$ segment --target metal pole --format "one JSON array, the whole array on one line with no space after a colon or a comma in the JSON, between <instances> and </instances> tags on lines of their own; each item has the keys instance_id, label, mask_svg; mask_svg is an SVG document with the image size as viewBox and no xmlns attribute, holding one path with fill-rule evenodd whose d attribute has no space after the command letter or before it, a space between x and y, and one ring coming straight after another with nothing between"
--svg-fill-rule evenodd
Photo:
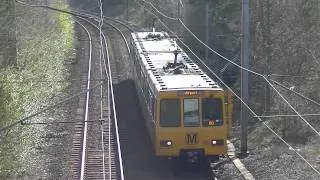
<instances>
[{"instance_id":1,"label":"metal pole","mask_svg":"<svg viewBox=\"0 0 320 180\"><path fill-rule=\"evenodd\" d=\"M180 18L180 2L181 4L180 0L177 4L177 8L178 12L177 18L181 19ZM180 32L180 25L181 24L177 23L177 28L179 34Z\"/></svg>"},{"instance_id":2,"label":"metal pole","mask_svg":"<svg viewBox=\"0 0 320 180\"><path fill-rule=\"evenodd\" d=\"M249 53L250 55L249 48L249 0L242 0L242 27L241 31L242 31L241 52L241 63L242 67L247 68L249 67ZM246 156L247 152L247 128L249 115L248 117L248 111L242 102L241 107L241 123L240 121L241 129L241 154ZM242 69L241 72L241 98L243 99L244 103L248 103L248 71Z\"/></svg>"},{"instance_id":3,"label":"metal pole","mask_svg":"<svg viewBox=\"0 0 320 180\"><path fill-rule=\"evenodd\" d=\"M209 2L211 1L207 1L205 7L206 5L205 10L205 22L206 20L205 25L206 23L205 27L206 25L205 30L205 42L208 46L209 44ZM205 59L207 63L208 61L208 52L209 54L208 48L205 47Z\"/></svg>"},{"instance_id":4,"label":"metal pole","mask_svg":"<svg viewBox=\"0 0 320 180\"><path fill-rule=\"evenodd\" d=\"M126 18L127 22L129 22L129 2L128 1L130 0L126 0L126 10L127 8L126 16L127 20Z\"/></svg>"}]
</instances>

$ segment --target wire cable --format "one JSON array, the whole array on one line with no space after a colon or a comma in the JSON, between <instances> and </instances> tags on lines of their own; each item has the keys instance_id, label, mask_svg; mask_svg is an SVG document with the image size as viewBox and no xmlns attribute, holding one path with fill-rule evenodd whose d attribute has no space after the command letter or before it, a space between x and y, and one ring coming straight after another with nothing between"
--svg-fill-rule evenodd
<instances>
[{"instance_id":1,"label":"wire cable","mask_svg":"<svg viewBox=\"0 0 320 180\"><path fill-rule=\"evenodd\" d=\"M39 122L23 123L24 126L31 125L41 125L56 124L73 124L83 122L83 123L87 122L94 123L102 123L100 122L105 120L98 119L100 120L95 120L79 121L62 121L46 122Z\"/></svg>"},{"instance_id":2,"label":"wire cable","mask_svg":"<svg viewBox=\"0 0 320 180\"><path fill-rule=\"evenodd\" d=\"M271 74L267 76L271 76L280 77L293 78L308 78L311 76L298 76L290 75L276 74Z\"/></svg>"},{"instance_id":3,"label":"wire cable","mask_svg":"<svg viewBox=\"0 0 320 180\"><path fill-rule=\"evenodd\" d=\"M266 81L277 93L286 103L305 123L315 132L316 132L317 135L320 136L320 132L317 131L305 118L301 116L301 115L288 101L274 86L267 78L268 77L264 77Z\"/></svg>"},{"instance_id":4,"label":"wire cable","mask_svg":"<svg viewBox=\"0 0 320 180\"><path fill-rule=\"evenodd\" d=\"M305 99L312 102L317 105L320 106L320 103L304 95L303 94L293 90L288 87L287 87L279 82L271 79L268 79L277 85L291 92L292 92Z\"/></svg>"},{"instance_id":5,"label":"wire cable","mask_svg":"<svg viewBox=\"0 0 320 180\"><path fill-rule=\"evenodd\" d=\"M172 17L168 16L160 11L150 2L144 1L146 0L140 0L143 1L143 2L148 4L152 7L160 14L168 19L175 20L179 20L179 18Z\"/></svg>"},{"instance_id":6,"label":"wire cable","mask_svg":"<svg viewBox=\"0 0 320 180\"><path fill-rule=\"evenodd\" d=\"M56 107L77 97L90 91L96 88L101 84L103 83L100 83L95 86L84 91L78 93L65 99L65 100L58 102L55 104L51 106L49 106L33 114L26 117L11 124L7 126L6 126L0 130L0 134L2 134L2 132L6 131L19 124L23 124L24 122L25 121L38 115L48 110L54 109Z\"/></svg>"},{"instance_id":7,"label":"wire cable","mask_svg":"<svg viewBox=\"0 0 320 180\"><path fill-rule=\"evenodd\" d=\"M320 67L320 62L314 54L315 53L310 52L312 51L304 47L305 50L310 53L312 57L318 66Z\"/></svg>"},{"instance_id":8,"label":"wire cable","mask_svg":"<svg viewBox=\"0 0 320 180\"><path fill-rule=\"evenodd\" d=\"M249 105L244 102L227 84L223 82L223 80L208 67L201 58L196 55L178 36L178 35L174 33L171 29L167 27L165 23L163 23L159 18L159 20L164 27L169 31L186 47L201 63L204 66L222 83L225 87L237 97L246 107L254 116L258 116L257 115L249 106ZM320 175L320 172L307 160L295 149L279 135L269 126L259 117L257 117L259 121L265 125L273 134L285 144L289 147L289 149L293 151L306 163L318 174ZM148 10L147 11L157 17L156 15ZM141 6L142 6L139 2L138 4Z\"/></svg>"},{"instance_id":9,"label":"wire cable","mask_svg":"<svg viewBox=\"0 0 320 180\"><path fill-rule=\"evenodd\" d=\"M258 116L254 116L256 119L257 117L264 118L269 118L284 117L298 117L298 115L290 114L285 115L287 114L283 115L266 115ZM320 114L300 114L303 116L320 116Z\"/></svg>"},{"instance_id":10,"label":"wire cable","mask_svg":"<svg viewBox=\"0 0 320 180\"><path fill-rule=\"evenodd\" d=\"M35 80L29 79L31 80L9 80L11 81L4 80L0 80L0 83L5 84L11 84L15 83L19 84L30 83L66 83L72 81L82 81L82 79L73 79L57 80ZM92 81L97 81L101 82L102 81L106 81L103 79L92 79L89 81L94 82Z\"/></svg>"}]
</instances>

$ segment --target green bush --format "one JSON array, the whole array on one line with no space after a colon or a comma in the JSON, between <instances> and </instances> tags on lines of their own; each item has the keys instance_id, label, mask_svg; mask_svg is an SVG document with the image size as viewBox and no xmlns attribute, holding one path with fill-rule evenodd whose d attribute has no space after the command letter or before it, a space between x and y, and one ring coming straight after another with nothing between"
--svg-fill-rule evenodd
<instances>
[{"instance_id":1,"label":"green bush","mask_svg":"<svg viewBox=\"0 0 320 180\"><path fill-rule=\"evenodd\" d=\"M25 7L17 6L17 17L16 21L17 27L17 34L20 35L17 40L17 67L11 67L1 70L0 77L0 116L0 127L4 127L12 123L37 111L42 107L53 103L52 100L54 96L62 91L67 87L68 83L57 83L56 80L66 80L69 75L64 63L72 52L74 45L74 37L73 20L71 16L50 11L47 18L51 21L40 21L41 17L36 14L39 12ZM41 131L34 126L21 126L20 124L1 134L0 145L0 179L7 179L10 177L22 175L28 172L32 172L31 164L36 165L37 160L41 160L37 153L36 148L41 144ZM68 6L60 1L59 8L68 8ZM31 121L38 121L37 116Z\"/></svg>"}]
</instances>

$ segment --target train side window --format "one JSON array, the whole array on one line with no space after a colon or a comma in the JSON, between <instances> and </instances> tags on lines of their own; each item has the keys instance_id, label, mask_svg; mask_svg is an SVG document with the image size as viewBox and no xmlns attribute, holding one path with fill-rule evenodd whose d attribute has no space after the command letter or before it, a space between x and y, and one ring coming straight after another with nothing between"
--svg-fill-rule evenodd
<instances>
[{"instance_id":1,"label":"train side window","mask_svg":"<svg viewBox=\"0 0 320 180\"><path fill-rule=\"evenodd\" d=\"M202 100L202 110L203 114L202 116L203 120L202 122L203 126L207 127L210 126L219 126L223 125L223 107L222 100L217 98L206 98Z\"/></svg>"},{"instance_id":2,"label":"train side window","mask_svg":"<svg viewBox=\"0 0 320 180\"><path fill-rule=\"evenodd\" d=\"M160 126L163 127L179 127L180 125L180 100L178 99L164 99L160 101Z\"/></svg>"},{"instance_id":3,"label":"train side window","mask_svg":"<svg viewBox=\"0 0 320 180\"><path fill-rule=\"evenodd\" d=\"M199 100L197 99L184 99L183 108L184 106L184 111L183 116L184 126L187 127L198 127L200 123L199 122Z\"/></svg>"}]
</instances>

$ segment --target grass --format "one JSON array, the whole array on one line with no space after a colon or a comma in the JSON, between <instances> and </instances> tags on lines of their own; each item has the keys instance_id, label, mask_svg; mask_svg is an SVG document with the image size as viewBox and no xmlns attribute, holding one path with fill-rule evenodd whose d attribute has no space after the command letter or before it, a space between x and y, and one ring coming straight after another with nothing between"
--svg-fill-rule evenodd
<instances>
[{"instance_id":1,"label":"grass","mask_svg":"<svg viewBox=\"0 0 320 180\"><path fill-rule=\"evenodd\" d=\"M62 91L67 87L68 83L57 83L52 81L61 80L66 80L69 75L64 63L72 52L74 45L74 39L73 19L68 15L49 11L47 18L52 21L41 21L41 17L37 16L38 11L17 6L17 34L21 35L17 40L17 61L18 65L15 67L9 67L1 70L0 77L1 84L0 85L0 127L3 127L37 111L42 107L53 103L52 100L54 96ZM6 179L19 176L31 172L34 165L42 166L36 162L41 160L36 149L41 144L41 130L34 126L22 126L18 125L2 134L0 146L0 179ZM68 8L66 1L59 1L59 8ZM31 120L34 121L44 120L47 118L41 117L36 117ZM41 83L38 81L49 81L45 83Z\"/></svg>"},{"instance_id":2,"label":"grass","mask_svg":"<svg viewBox=\"0 0 320 180\"><path fill-rule=\"evenodd\" d=\"M70 53L70 49L72 49L74 45L74 38L73 40L74 34L73 23L74 23L72 18L70 15L62 13L57 13L56 16L58 26L64 36L65 41L66 53ZM66 4L56 3L52 3L51 6L52 6L59 9L64 9L68 10L69 8L70 7Z\"/></svg>"}]
</instances>

